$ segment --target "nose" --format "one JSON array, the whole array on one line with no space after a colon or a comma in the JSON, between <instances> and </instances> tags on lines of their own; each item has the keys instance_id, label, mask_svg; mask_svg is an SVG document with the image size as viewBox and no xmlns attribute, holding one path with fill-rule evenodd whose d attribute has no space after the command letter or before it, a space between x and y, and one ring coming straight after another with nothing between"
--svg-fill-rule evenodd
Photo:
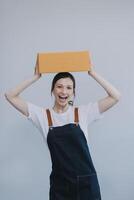
<instances>
[{"instance_id":1,"label":"nose","mask_svg":"<svg viewBox=\"0 0 134 200\"><path fill-rule=\"evenodd\" d=\"M62 88L62 91L61 89L62 94L66 94L67 91L66 88Z\"/></svg>"}]
</instances>

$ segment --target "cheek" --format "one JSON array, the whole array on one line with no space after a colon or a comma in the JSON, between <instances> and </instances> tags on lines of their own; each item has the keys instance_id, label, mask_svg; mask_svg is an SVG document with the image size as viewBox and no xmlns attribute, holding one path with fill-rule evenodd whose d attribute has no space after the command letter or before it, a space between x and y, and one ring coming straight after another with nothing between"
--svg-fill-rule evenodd
<instances>
[{"instance_id":1,"label":"cheek","mask_svg":"<svg viewBox=\"0 0 134 200\"><path fill-rule=\"evenodd\" d=\"M57 89L55 88L53 91L54 96L58 93Z\"/></svg>"},{"instance_id":2,"label":"cheek","mask_svg":"<svg viewBox=\"0 0 134 200\"><path fill-rule=\"evenodd\" d=\"M55 89L54 91L53 89L53 94L56 100L58 98L59 90Z\"/></svg>"},{"instance_id":3,"label":"cheek","mask_svg":"<svg viewBox=\"0 0 134 200\"><path fill-rule=\"evenodd\" d=\"M73 96L74 95L74 91L70 91L70 94L68 95Z\"/></svg>"}]
</instances>

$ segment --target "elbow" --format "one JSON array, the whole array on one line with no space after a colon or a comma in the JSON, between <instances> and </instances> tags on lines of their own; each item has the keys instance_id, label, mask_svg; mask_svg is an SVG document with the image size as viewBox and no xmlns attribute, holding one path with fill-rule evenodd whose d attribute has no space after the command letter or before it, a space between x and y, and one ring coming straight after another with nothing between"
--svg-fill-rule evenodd
<instances>
[{"instance_id":1,"label":"elbow","mask_svg":"<svg viewBox=\"0 0 134 200\"><path fill-rule=\"evenodd\" d=\"M11 95L7 93L4 94L6 100L9 101L11 100Z\"/></svg>"},{"instance_id":2,"label":"elbow","mask_svg":"<svg viewBox=\"0 0 134 200\"><path fill-rule=\"evenodd\" d=\"M116 103L120 101L121 97L121 94L119 92L114 98Z\"/></svg>"},{"instance_id":3,"label":"elbow","mask_svg":"<svg viewBox=\"0 0 134 200\"><path fill-rule=\"evenodd\" d=\"M113 104L115 104L119 102L121 98L121 94L119 92L113 95L109 95L113 102Z\"/></svg>"},{"instance_id":4,"label":"elbow","mask_svg":"<svg viewBox=\"0 0 134 200\"><path fill-rule=\"evenodd\" d=\"M8 93L5 93L4 95L7 100L9 99L9 97Z\"/></svg>"},{"instance_id":5,"label":"elbow","mask_svg":"<svg viewBox=\"0 0 134 200\"><path fill-rule=\"evenodd\" d=\"M8 92L7 91L4 95L7 101L8 99L8 101L13 98L14 98L14 96Z\"/></svg>"}]
</instances>

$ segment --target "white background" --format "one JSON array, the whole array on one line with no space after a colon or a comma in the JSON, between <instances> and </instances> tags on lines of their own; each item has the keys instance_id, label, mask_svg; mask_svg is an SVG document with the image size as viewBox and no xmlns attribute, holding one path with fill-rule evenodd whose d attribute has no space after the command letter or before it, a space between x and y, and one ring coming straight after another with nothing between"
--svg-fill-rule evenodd
<instances>
[{"instance_id":1,"label":"white background","mask_svg":"<svg viewBox=\"0 0 134 200\"><path fill-rule=\"evenodd\" d=\"M36 56L37 52L45 52L83 50L89 50L92 55L92 61L94 65L94 69L106 79L119 89L122 95L121 101L114 107L104 114L104 118L89 127L89 137L90 149L98 175L103 200L130 200L134 199L134 158L133 154L134 148L134 110L133 106L134 98L133 81L134 73L133 61L134 43L134 4L132 0L121 1L117 0L106 1L77 0L11 0L0 0L0 41L1 83L0 88L1 92L0 113L0 195L0 200L48 200L49 184L49 175L51 171L51 165L49 152L43 138L37 129L20 113L11 106L4 98L4 93L11 88L15 87L17 84L33 75ZM76 99L76 104L88 103L90 101L96 101L106 95L105 91L85 72L80 73L73 73L76 79L77 84ZM53 103L50 93L51 82L54 74L44 74L41 79L23 92L21 96L28 101L44 107L48 106Z\"/></svg>"}]
</instances>

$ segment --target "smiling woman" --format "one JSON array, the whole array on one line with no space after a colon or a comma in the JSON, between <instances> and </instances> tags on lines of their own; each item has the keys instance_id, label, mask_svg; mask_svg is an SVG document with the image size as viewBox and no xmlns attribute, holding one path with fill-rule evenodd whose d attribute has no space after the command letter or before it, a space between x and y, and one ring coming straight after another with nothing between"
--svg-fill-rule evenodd
<instances>
[{"instance_id":1,"label":"smiling woman","mask_svg":"<svg viewBox=\"0 0 134 200\"><path fill-rule=\"evenodd\" d=\"M110 108L118 102L120 97L120 94L116 88L115 88L107 81L99 75L92 69L88 74L92 77L106 90L107 96L93 103L90 102L86 105L71 106L69 103L75 95L75 80L73 76L68 72L62 72L57 74L54 78L52 83L51 92L54 96L55 100L54 104L52 108L46 108L37 106L29 102L24 101L19 95L25 89L41 77L38 71L38 63L36 63L35 72L34 76L18 85L17 87L9 91L5 94L6 99L17 109L26 116L28 120L32 121L43 135L47 142L48 147L50 152L52 164L52 171L50 177L50 190L49 194L50 200L90 200L101 200L101 196L99 184L96 171L93 164L92 159L90 155L90 150L87 143L88 135L88 125L94 121L101 118L101 114Z\"/></svg>"},{"instance_id":2,"label":"smiling woman","mask_svg":"<svg viewBox=\"0 0 134 200\"><path fill-rule=\"evenodd\" d=\"M71 73L65 72L61 72L63 73L58 73L54 78L52 83L51 92L55 97L55 104L53 108L55 111L61 113L59 112L64 112L66 111L68 107L68 103L71 101L72 103L72 100L71 100L74 95L75 97L75 80Z\"/></svg>"}]
</instances>

